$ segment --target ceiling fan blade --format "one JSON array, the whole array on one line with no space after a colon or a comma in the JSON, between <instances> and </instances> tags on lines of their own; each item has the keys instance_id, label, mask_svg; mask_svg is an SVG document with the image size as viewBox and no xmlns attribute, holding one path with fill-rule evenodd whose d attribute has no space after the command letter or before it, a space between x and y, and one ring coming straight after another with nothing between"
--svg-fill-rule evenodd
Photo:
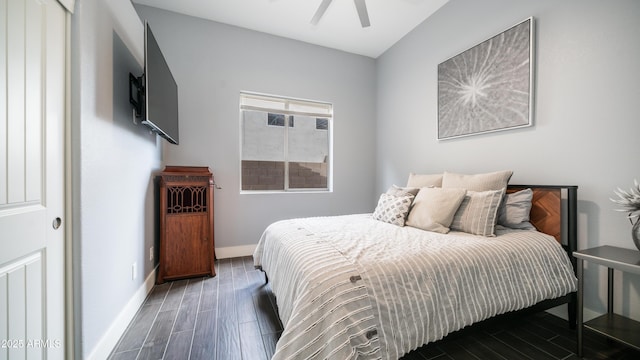
<instances>
[{"instance_id":1,"label":"ceiling fan blade","mask_svg":"<svg viewBox=\"0 0 640 360\"><path fill-rule=\"evenodd\" d=\"M360 20L362 27L369 27L370 23L367 9L366 5L365 0L354 0L355 4Z\"/></svg>"},{"instance_id":2,"label":"ceiling fan blade","mask_svg":"<svg viewBox=\"0 0 640 360\"><path fill-rule=\"evenodd\" d=\"M323 0L312 19L311 22L312 25L317 25L319 21L322 17L330 4L333 0Z\"/></svg>"}]
</instances>

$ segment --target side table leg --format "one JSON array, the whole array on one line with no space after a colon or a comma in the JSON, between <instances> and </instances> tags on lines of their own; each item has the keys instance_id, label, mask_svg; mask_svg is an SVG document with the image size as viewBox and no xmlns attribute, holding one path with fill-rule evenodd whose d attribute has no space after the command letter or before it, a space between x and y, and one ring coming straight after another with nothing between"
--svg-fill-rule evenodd
<instances>
[{"instance_id":1,"label":"side table leg","mask_svg":"<svg viewBox=\"0 0 640 360\"><path fill-rule=\"evenodd\" d=\"M576 265L578 283L577 306L577 356L582 359L583 351L583 287L584 283L583 274L583 260L578 257Z\"/></svg>"},{"instance_id":2,"label":"side table leg","mask_svg":"<svg viewBox=\"0 0 640 360\"><path fill-rule=\"evenodd\" d=\"M608 313L609 315L613 314L614 301L613 300L614 275L614 269L612 268L608 268L608 288L607 286L608 294L608 302L607 307Z\"/></svg>"}]
</instances>

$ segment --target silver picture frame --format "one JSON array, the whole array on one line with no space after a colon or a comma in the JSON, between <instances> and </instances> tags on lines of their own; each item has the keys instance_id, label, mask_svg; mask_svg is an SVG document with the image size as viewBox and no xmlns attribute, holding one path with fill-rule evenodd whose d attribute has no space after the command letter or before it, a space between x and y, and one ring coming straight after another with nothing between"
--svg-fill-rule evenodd
<instances>
[{"instance_id":1,"label":"silver picture frame","mask_svg":"<svg viewBox=\"0 0 640 360\"><path fill-rule=\"evenodd\" d=\"M534 76L534 18L530 17L521 22L465 51L446 60L438 65L438 141L519 128L528 127L533 124Z\"/></svg>"}]
</instances>

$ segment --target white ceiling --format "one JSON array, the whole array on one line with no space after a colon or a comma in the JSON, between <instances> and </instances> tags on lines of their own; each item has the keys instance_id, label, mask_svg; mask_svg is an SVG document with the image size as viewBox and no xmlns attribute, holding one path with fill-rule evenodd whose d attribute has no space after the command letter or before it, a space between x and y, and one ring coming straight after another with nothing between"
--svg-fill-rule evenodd
<instances>
[{"instance_id":1,"label":"white ceiling","mask_svg":"<svg viewBox=\"0 0 640 360\"><path fill-rule=\"evenodd\" d=\"M314 26L310 22L322 0L131 0L135 3L151 6L183 14L207 19L275 35L376 58L447 2L449 0L366 0L371 26L362 29L353 0L333 0L318 24Z\"/></svg>"}]
</instances>

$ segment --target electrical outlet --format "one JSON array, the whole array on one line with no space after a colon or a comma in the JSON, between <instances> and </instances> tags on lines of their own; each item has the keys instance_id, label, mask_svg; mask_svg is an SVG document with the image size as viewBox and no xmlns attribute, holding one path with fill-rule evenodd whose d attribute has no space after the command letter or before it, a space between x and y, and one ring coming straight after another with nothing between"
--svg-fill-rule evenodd
<instances>
[{"instance_id":1,"label":"electrical outlet","mask_svg":"<svg viewBox=\"0 0 640 360\"><path fill-rule=\"evenodd\" d=\"M152 262L153 262L154 258L154 248L152 245L149 250L149 261Z\"/></svg>"},{"instance_id":2,"label":"electrical outlet","mask_svg":"<svg viewBox=\"0 0 640 360\"><path fill-rule=\"evenodd\" d=\"M135 261L132 265L132 280L135 280L137 276L137 264Z\"/></svg>"}]
</instances>

